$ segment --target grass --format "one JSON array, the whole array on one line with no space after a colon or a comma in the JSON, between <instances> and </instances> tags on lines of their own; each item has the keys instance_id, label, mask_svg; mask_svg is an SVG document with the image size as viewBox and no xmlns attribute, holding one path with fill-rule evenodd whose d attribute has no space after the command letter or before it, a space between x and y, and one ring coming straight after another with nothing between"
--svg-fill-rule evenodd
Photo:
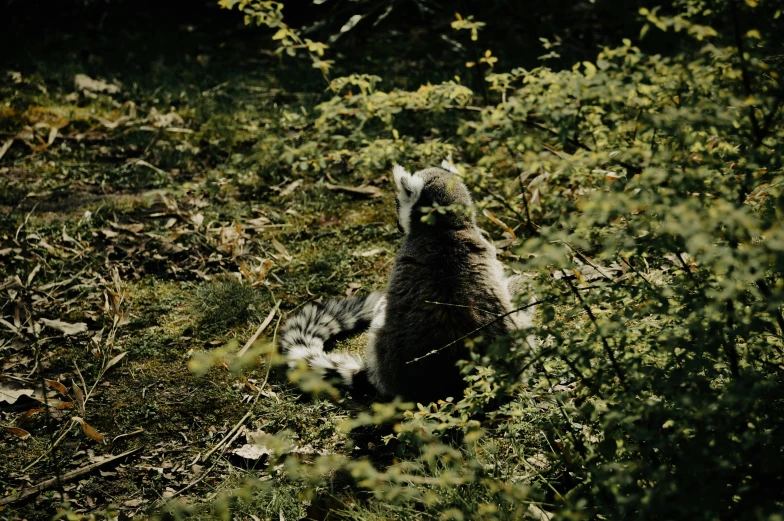
<instances>
[{"instance_id":1,"label":"grass","mask_svg":"<svg viewBox=\"0 0 784 521\"><path fill-rule=\"evenodd\" d=\"M270 517L296 518L304 513L303 487L281 481L281 468L252 468L221 451L205 463L199 460L250 410L247 429L297 433L296 443L323 452L350 452L351 448L337 426L352 410L327 401L306 401L277 369L269 377L261 361L238 375L220 364L198 378L187 367L194 351L213 351L234 339L244 343L278 300L283 314L305 301L379 287L395 252L394 209L389 200L364 200L327 190L312 176L291 194L281 196L271 187L292 182L292 174L269 169L260 143L266 134L282 132L275 98L256 95L277 87L276 78L260 78L257 66L225 67L226 61L235 61L231 51L210 50L209 66L192 59L202 35L193 35L183 61L166 42L147 48L174 67L160 67L153 61L151 74L138 74L134 64L116 68L106 48L101 60L107 67L93 67L64 48L48 56L42 50L19 82L0 86L5 111L1 130L15 141L0 162L0 234L4 250L0 278L27 277L40 265L29 286L2 303L2 315L13 323L15 312L32 325L43 318L86 323L89 332L66 336L45 328L38 341L23 334L6 336L0 349L11 363L2 375L18 378L22 388L40 389L39 376L65 384L65 394L48 389L47 398L79 408L72 384L81 372L88 388L97 385L83 409L37 413L21 424L18 414L35 406L24 400L0 412L3 426L24 428L31 436L23 439L6 432L0 443L0 496L89 464L94 458L138 447L138 457L32 496L0 511L0 518L49 519L64 500L77 515L118 508L127 515L147 513L158 501L187 486L217 460L217 466L181 498L190 504L217 497L256 474L272 486L265 498L252 500L238 511ZM119 96L74 94L70 78L79 72L123 83ZM39 125L35 135L49 137L47 123L62 125L51 146L41 147L38 137L18 138L24 127ZM118 295L122 319L111 344L106 342L113 323L107 292ZM97 443L70 422L77 415L107 439L107 445ZM133 115L141 121L127 128L102 124ZM124 352L123 359L102 374L100 361ZM59 289L39 299L31 288L46 288L48 283ZM266 395L251 403L252 387L263 383ZM156 114L177 114L156 128ZM197 507L194 515L211 515L212 506ZM270 340L279 323L276 319L264 335ZM382 251L366 258L358 254L375 248ZM47 447L63 434L53 451Z\"/></svg>"},{"instance_id":2,"label":"grass","mask_svg":"<svg viewBox=\"0 0 784 521\"><path fill-rule=\"evenodd\" d=\"M31 435L23 439L7 430L0 443L0 497L128 449L140 449L134 457L7 506L0 518L50 519L65 501L76 516L119 510L123 516L147 515L174 494L193 519L212 516L228 503L239 518L293 519L337 508L347 519L382 519L389 515L357 488L351 477L336 475L312 497L304 486L283 479L283 466L240 462L227 450L202 459L247 413L246 430L293 434L295 446L308 448L299 457L307 461L311 452L393 461L395 448L383 445L384 429L369 429L363 438L348 438L339 425L364 406L303 397L282 373L261 360L238 375L220 362L199 378L187 368L193 352L213 353L233 341L242 346L277 303L281 312L263 334L272 341L284 316L306 301L382 288L398 244L392 195L370 200L326 189L319 177L278 170L264 139L296 132L281 123L281 112L311 105L321 88L282 103L273 93L296 82L302 71L281 69L281 78L261 74L258 60L238 61L238 52L247 54L259 43L245 32L222 34L222 45L203 48L210 36L180 28L175 33L176 45L153 29L123 34L121 44L89 46L86 55L76 52L84 39L52 37L26 52L34 53L18 83L0 83L4 114L0 130L15 141L0 162L0 280L24 280L0 305L0 315L12 325L16 317L24 327L0 340L0 355L7 361L0 382L42 393L42 378L61 383L66 390L46 387L47 404L68 403L67 407L22 418L24 411L41 405L25 399L0 411L2 427L21 427ZM123 83L123 90L115 96L75 94L71 79L77 72ZM43 318L85 324L88 331L66 336L48 327L35 331ZM497 446L486 456L493 473L520 473L519 464L499 456ZM486 490L455 489L452 503L487 501ZM357 185L363 177L376 181L381 172L334 173L340 183ZM225 499L250 478L257 480L258 493L239 499ZM76 415L105 437L102 445L71 422ZM430 518L443 504L424 509L395 511L398 516ZM76 389L82 379L93 391L82 410ZM361 349L362 337L341 341L340 348ZM115 48L134 48L137 57L119 58ZM506 451L519 442L517 434L501 443ZM107 369L106 361L122 352L125 357ZM288 194L285 190L295 178L304 182ZM46 146L52 126L60 126L51 145ZM529 430L523 437L533 440L540 434ZM134 124L111 126L126 117ZM28 126L36 135L20 137Z\"/></svg>"}]
</instances>

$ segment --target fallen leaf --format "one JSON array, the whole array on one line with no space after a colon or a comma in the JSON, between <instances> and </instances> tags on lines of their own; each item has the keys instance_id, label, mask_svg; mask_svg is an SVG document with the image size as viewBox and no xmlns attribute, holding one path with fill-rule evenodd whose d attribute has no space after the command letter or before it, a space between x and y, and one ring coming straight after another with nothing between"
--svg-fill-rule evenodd
<instances>
[{"instance_id":1,"label":"fallen leaf","mask_svg":"<svg viewBox=\"0 0 784 521\"><path fill-rule=\"evenodd\" d=\"M335 191L343 191L351 193L373 197L381 197L383 194L383 190L377 187L369 185L364 185L356 187L351 186L337 185L326 183L327 189Z\"/></svg>"},{"instance_id":2,"label":"fallen leaf","mask_svg":"<svg viewBox=\"0 0 784 521\"><path fill-rule=\"evenodd\" d=\"M42 318L41 321L44 325L60 331L66 336L72 335L87 331L88 328L86 323L81 322L70 324L57 319L53 320Z\"/></svg>"},{"instance_id":3,"label":"fallen leaf","mask_svg":"<svg viewBox=\"0 0 784 521\"><path fill-rule=\"evenodd\" d=\"M280 192L280 196L285 196L289 195L295 191L302 183L302 182L301 178L291 183Z\"/></svg>"},{"instance_id":4,"label":"fallen leaf","mask_svg":"<svg viewBox=\"0 0 784 521\"><path fill-rule=\"evenodd\" d=\"M12 406L21 396L32 396L35 390L31 389L12 389L4 386L0 386L0 402L6 402Z\"/></svg>"},{"instance_id":5,"label":"fallen leaf","mask_svg":"<svg viewBox=\"0 0 784 521\"><path fill-rule=\"evenodd\" d=\"M118 363L127 353L127 351L126 351L117 355L110 360L107 364L105 369L107 370L111 367Z\"/></svg>"},{"instance_id":6,"label":"fallen leaf","mask_svg":"<svg viewBox=\"0 0 784 521\"><path fill-rule=\"evenodd\" d=\"M483 213L490 221L499 226L510 235L512 239L516 238L515 232L507 225L488 210L484 208Z\"/></svg>"},{"instance_id":7,"label":"fallen leaf","mask_svg":"<svg viewBox=\"0 0 784 521\"><path fill-rule=\"evenodd\" d=\"M285 247L276 239L273 238L271 242L273 246L287 261L291 261L293 257L289 254Z\"/></svg>"},{"instance_id":8,"label":"fallen leaf","mask_svg":"<svg viewBox=\"0 0 784 521\"><path fill-rule=\"evenodd\" d=\"M29 274L27 278L27 281L26 286L29 287L31 283L35 276L41 268L41 264L37 264Z\"/></svg>"},{"instance_id":9,"label":"fallen leaf","mask_svg":"<svg viewBox=\"0 0 784 521\"><path fill-rule=\"evenodd\" d=\"M41 408L37 408L35 409L31 409L26 411L17 418L16 423L17 427L29 422L31 417L45 411Z\"/></svg>"},{"instance_id":10,"label":"fallen leaf","mask_svg":"<svg viewBox=\"0 0 784 521\"><path fill-rule=\"evenodd\" d=\"M249 443L231 451L231 453L243 459L255 462L272 454L272 451L263 445L256 443Z\"/></svg>"},{"instance_id":11,"label":"fallen leaf","mask_svg":"<svg viewBox=\"0 0 784 521\"><path fill-rule=\"evenodd\" d=\"M79 405L80 412L83 414L85 413L85 408L84 393L72 379L72 389Z\"/></svg>"},{"instance_id":12,"label":"fallen leaf","mask_svg":"<svg viewBox=\"0 0 784 521\"><path fill-rule=\"evenodd\" d=\"M76 89L85 92L104 92L108 94L114 94L120 91L120 87L116 85L108 83L102 80L93 79L84 74L78 74L74 76L74 81Z\"/></svg>"},{"instance_id":13,"label":"fallen leaf","mask_svg":"<svg viewBox=\"0 0 784 521\"><path fill-rule=\"evenodd\" d=\"M81 418L76 416L72 417L72 421L78 422L82 427L84 433L89 437L95 441L102 444L106 444L105 436L88 424Z\"/></svg>"},{"instance_id":14,"label":"fallen leaf","mask_svg":"<svg viewBox=\"0 0 784 521\"><path fill-rule=\"evenodd\" d=\"M3 159L2 158L13 143L14 139L12 138L6 141L1 147L0 145L0 159Z\"/></svg>"},{"instance_id":15,"label":"fallen leaf","mask_svg":"<svg viewBox=\"0 0 784 521\"><path fill-rule=\"evenodd\" d=\"M10 433L15 435L23 439L30 437L30 433L27 431L23 429L15 427L5 427L5 430Z\"/></svg>"},{"instance_id":16,"label":"fallen leaf","mask_svg":"<svg viewBox=\"0 0 784 521\"><path fill-rule=\"evenodd\" d=\"M113 222L108 223L114 228L124 230L136 234L140 233L144 228L144 224L139 223L127 224L120 224Z\"/></svg>"},{"instance_id":17,"label":"fallen leaf","mask_svg":"<svg viewBox=\"0 0 784 521\"><path fill-rule=\"evenodd\" d=\"M377 248L363 252L356 252L354 255L362 257L371 257L383 252L384 250L380 248Z\"/></svg>"},{"instance_id":18,"label":"fallen leaf","mask_svg":"<svg viewBox=\"0 0 784 521\"><path fill-rule=\"evenodd\" d=\"M63 395L67 395L67 388L61 382L54 380L46 379L45 381L48 386Z\"/></svg>"},{"instance_id":19,"label":"fallen leaf","mask_svg":"<svg viewBox=\"0 0 784 521\"><path fill-rule=\"evenodd\" d=\"M112 313L117 316L121 315L120 310L120 298L118 294L111 290L105 289L104 293L105 301L104 306L104 310L107 314Z\"/></svg>"},{"instance_id":20,"label":"fallen leaf","mask_svg":"<svg viewBox=\"0 0 784 521\"><path fill-rule=\"evenodd\" d=\"M113 121L97 116L92 116L96 119L106 128L111 130L116 128L121 125L129 121L130 121L130 117L126 116L120 116L117 120Z\"/></svg>"}]
</instances>

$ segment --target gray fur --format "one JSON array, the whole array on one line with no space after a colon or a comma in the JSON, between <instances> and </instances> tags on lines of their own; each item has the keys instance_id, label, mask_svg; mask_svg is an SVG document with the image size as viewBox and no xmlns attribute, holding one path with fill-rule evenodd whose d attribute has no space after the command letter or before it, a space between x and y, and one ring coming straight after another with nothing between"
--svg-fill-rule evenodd
<instances>
[{"instance_id":1,"label":"gray fur","mask_svg":"<svg viewBox=\"0 0 784 521\"><path fill-rule=\"evenodd\" d=\"M506 278L493 246L476 226L471 197L466 187L455 173L441 168L432 168L409 174L397 166L394 173L397 190L398 224L406 235L396 259L385 295L375 293L362 300L330 301L323 307L306 307L289 321L281 338L281 348L292 363L305 358L311 366L324 373L330 370L339 374L348 387L361 372L379 394L389 397L399 396L424 403L449 396L459 398L465 383L456 364L458 360L467 358L467 350L461 338L479 328L485 345L515 329L532 326L530 313L518 312L489 324L494 318L513 310L510 289L519 286L519 281ZM369 339L363 363L355 356L343 353L324 353L324 341L360 320L370 320ZM422 208L449 207L445 212L432 212L436 222L424 223ZM412 362L436 349L437 353Z\"/></svg>"}]
</instances>

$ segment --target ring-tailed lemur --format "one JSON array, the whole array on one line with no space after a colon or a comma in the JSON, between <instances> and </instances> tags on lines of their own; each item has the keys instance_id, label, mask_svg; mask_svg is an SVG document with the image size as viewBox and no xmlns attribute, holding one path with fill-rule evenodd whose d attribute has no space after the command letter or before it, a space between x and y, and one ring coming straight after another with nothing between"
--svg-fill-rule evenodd
<instances>
[{"instance_id":1,"label":"ring-tailed lemur","mask_svg":"<svg viewBox=\"0 0 784 521\"><path fill-rule=\"evenodd\" d=\"M464 338L476 329L487 343L517 328L532 327L531 315L523 312L512 313L501 319L496 318L514 310L509 287L518 282L505 277L502 264L496 259L496 250L476 225L470 193L458 176L454 166L444 160L440 168L430 168L411 174L398 165L394 167L398 227L405 235L385 293L374 292L367 296L328 301L322 305L309 304L288 320L280 338L280 348L293 368L301 359L324 376L339 376L344 386L357 388L368 382L383 397L399 396L424 403L449 396L458 398L466 385L455 362L467 358ZM369 324L367 348L364 357L354 353L325 351L325 342L337 334L359 328ZM436 221L422 222L423 207L438 208L429 214Z\"/></svg>"}]
</instances>

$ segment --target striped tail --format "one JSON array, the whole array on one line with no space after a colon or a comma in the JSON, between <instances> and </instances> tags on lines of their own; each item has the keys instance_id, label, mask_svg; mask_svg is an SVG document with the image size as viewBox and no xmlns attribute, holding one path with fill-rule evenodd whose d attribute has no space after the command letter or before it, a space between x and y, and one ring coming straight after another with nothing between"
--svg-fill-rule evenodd
<instances>
[{"instance_id":1,"label":"striped tail","mask_svg":"<svg viewBox=\"0 0 784 521\"><path fill-rule=\"evenodd\" d=\"M289 366L294 368L300 360L305 360L311 369L321 374L322 378L339 377L343 386L349 388L366 379L363 357L357 353L337 352L325 352L325 342L336 335L367 326L373 318L373 311L383 294L375 292L365 296L342 299L330 300L321 305L309 304L288 320L279 340L279 351L286 356Z\"/></svg>"}]
</instances>

